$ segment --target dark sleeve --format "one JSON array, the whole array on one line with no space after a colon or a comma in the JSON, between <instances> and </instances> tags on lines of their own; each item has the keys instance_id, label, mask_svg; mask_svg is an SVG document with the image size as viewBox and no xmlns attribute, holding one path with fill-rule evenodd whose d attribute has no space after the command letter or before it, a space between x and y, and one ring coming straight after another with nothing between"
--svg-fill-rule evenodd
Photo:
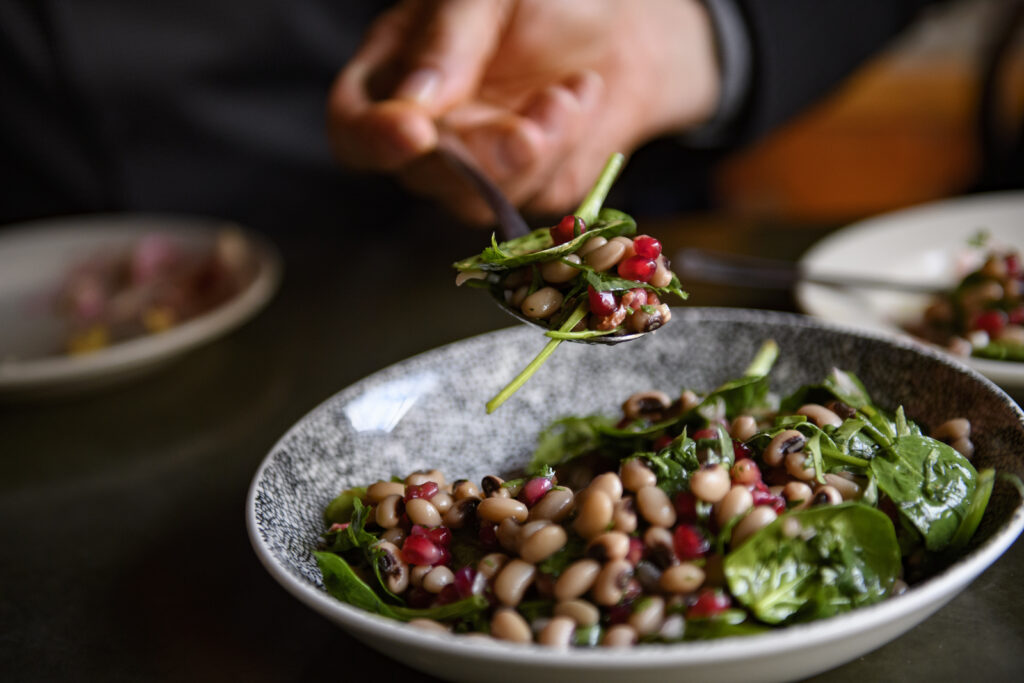
<instances>
[{"instance_id":1,"label":"dark sleeve","mask_svg":"<svg viewBox=\"0 0 1024 683\"><path fill-rule=\"evenodd\" d=\"M772 130L827 94L860 64L878 51L917 17L925 6L936 3L932 0L734 0L745 21L750 42L750 62L752 70L747 98L729 136L736 142L748 141Z\"/></svg>"}]
</instances>

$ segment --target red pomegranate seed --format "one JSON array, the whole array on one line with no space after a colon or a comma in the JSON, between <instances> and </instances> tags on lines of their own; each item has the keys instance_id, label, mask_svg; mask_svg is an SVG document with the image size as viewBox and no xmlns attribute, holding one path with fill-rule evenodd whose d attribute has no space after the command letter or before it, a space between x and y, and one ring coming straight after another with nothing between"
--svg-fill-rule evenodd
<instances>
[{"instance_id":1,"label":"red pomegranate seed","mask_svg":"<svg viewBox=\"0 0 1024 683\"><path fill-rule=\"evenodd\" d=\"M711 428L706 428L695 431L692 435L691 438L696 441L704 439L719 439L719 434L718 430Z\"/></svg>"},{"instance_id":2,"label":"red pomegranate seed","mask_svg":"<svg viewBox=\"0 0 1024 683\"><path fill-rule=\"evenodd\" d=\"M428 500L438 493L439 487L437 483L433 481L427 481L422 484L416 485L411 485L406 487L405 502L418 498L426 499Z\"/></svg>"},{"instance_id":3,"label":"red pomegranate seed","mask_svg":"<svg viewBox=\"0 0 1024 683\"><path fill-rule=\"evenodd\" d=\"M476 595L483 594L487 584L486 577L478 573L471 566L466 566L455 572L453 584L461 597L464 598Z\"/></svg>"},{"instance_id":4,"label":"red pomegranate seed","mask_svg":"<svg viewBox=\"0 0 1024 683\"><path fill-rule=\"evenodd\" d=\"M531 507L539 501L553 486L550 479L543 477L536 477L527 481L522 490L520 497L527 506Z\"/></svg>"},{"instance_id":5,"label":"red pomegranate seed","mask_svg":"<svg viewBox=\"0 0 1024 683\"><path fill-rule=\"evenodd\" d=\"M481 544L487 549L491 549L496 548L499 544L496 535L496 526L492 524L483 524L479 527L478 538Z\"/></svg>"},{"instance_id":6,"label":"red pomegranate seed","mask_svg":"<svg viewBox=\"0 0 1024 683\"><path fill-rule=\"evenodd\" d=\"M687 617L709 617L722 612L730 608L731 604L731 599L725 594L715 589L707 588L700 592L695 602L690 608L687 613Z\"/></svg>"},{"instance_id":7,"label":"red pomegranate seed","mask_svg":"<svg viewBox=\"0 0 1024 683\"><path fill-rule=\"evenodd\" d=\"M754 506L769 506L778 514L782 514L786 509L786 500L781 496L773 494L769 491L763 491L755 487L751 491L753 503Z\"/></svg>"},{"instance_id":8,"label":"red pomegranate seed","mask_svg":"<svg viewBox=\"0 0 1024 683\"><path fill-rule=\"evenodd\" d=\"M451 531L446 526L440 526L427 531L427 537L435 543L445 548L449 547L451 542L452 536Z\"/></svg>"},{"instance_id":9,"label":"red pomegranate seed","mask_svg":"<svg viewBox=\"0 0 1024 683\"><path fill-rule=\"evenodd\" d=\"M634 537L629 537L629 549L625 559L634 566L642 559L644 551L644 545L641 539Z\"/></svg>"},{"instance_id":10,"label":"red pomegranate seed","mask_svg":"<svg viewBox=\"0 0 1024 683\"><path fill-rule=\"evenodd\" d=\"M334 523L329 527L328 532L334 532L341 531L349 527L351 523L345 522L347 523Z\"/></svg>"},{"instance_id":11,"label":"red pomegranate seed","mask_svg":"<svg viewBox=\"0 0 1024 683\"><path fill-rule=\"evenodd\" d=\"M440 592L435 603L437 605L443 605L458 601L462 597L454 584L447 584Z\"/></svg>"},{"instance_id":12,"label":"red pomegranate seed","mask_svg":"<svg viewBox=\"0 0 1024 683\"><path fill-rule=\"evenodd\" d=\"M420 609L428 607L432 605L435 596L421 587L413 587L403 596L409 607Z\"/></svg>"},{"instance_id":13,"label":"red pomegranate seed","mask_svg":"<svg viewBox=\"0 0 1024 683\"><path fill-rule=\"evenodd\" d=\"M735 440L733 442L734 458L735 460L746 459L751 459L753 456L753 449L742 442Z\"/></svg>"},{"instance_id":14,"label":"red pomegranate seed","mask_svg":"<svg viewBox=\"0 0 1024 683\"><path fill-rule=\"evenodd\" d=\"M618 604L608 608L608 616L609 624L612 625L627 623L632 613L632 604Z\"/></svg>"},{"instance_id":15,"label":"red pomegranate seed","mask_svg":"<svg viewBox=\"0 0 1024 683\"><path fill-rule=\"evenodd\" d=\"M657 266L654 260L638 254L628 258L619 263L617 269L618 274L623 278L640 282L648 282L654 274Z\"/></svg>"},{"instance_id":16,"label":"red pomegranate seed","mask_svg":"<svg viewBox=\"0 0 1024 683\"><path fill-rule=\"evenodd\" d=\"M618 306L615 296L611 291L599 291L588 285L588 296L590 311L595 314L601 316L610 315L615 312Z\"/></svg>"},{"instance_id":17,"label":"red pomegranate seed","mask_svg":"<svg viewBox=\"0 0 1024 683\"><path fill-rule=\"evenodd\" d=\"M413 565L434 565L439 563L443 558L445 554L444 550L430 539L424 536L416 535L410 535L404 541L401 552L402 558L406 563Z\"/></svg>"},{"instance_id":18,"label":"red pomegranate seed","mask_svg":"<svg viewBox=\"0 0 1024 683\"><path fill-rule=\"evenodd\" d=\"M558 224L550 229L552 239L556 245L563 244L570 241L587 230L584 221L577 216L569 215L565 215Z\"/></svg>"},{"instance_id":19,"label":"red pomegranate seed","mask_svg":"<svg viewBox=\"0 0 1024 683\"><path fill-rule=\"evenodd\" d=\"M731 479L736 483L746 485L753 485L757 482L761 481L761 473L756 463L750 458L743 457L737 459L730 471Z\"/></svg>"},{"instance_id":20,"label":"red pomegranate seed","mask_svg":"<svg viewBox=\"0 0 1024 683\"><path fill-rule=\"evenodd\" d=\"M653 445L654 451L659 451L667 447L674 441L674 437L670 435L663 435L654 441Z\"/></svg>"},{"instance_id":21,"label":"red pomegranate seed","mask_svg":"<svg viewBox=\"0 0 1024 683\"><path fill-rule=\"evenodd\" d=\"M626 292L622 297L621 303L625 306L634 310L638 310L643 306L648 304L648 292L642 288L634 288Z\"/></svg>"},{"instance_id":22,"label":"red pomegranate seed","mask_svg":"<svg viewBox=\"0 0 1024 683\"><path fill-rule=\"evenodd\" d=\"M655 260L662 254L662 244L656 239L647 235L641 235L633 239L633 243L636 254L650 259Z\"/></svg>"},{"instance_id":23,"label":"red pomegranate seed","mask_svg":"<svg viewBox=\"0 0 1024 683\"><path fill-rule=\"evenodd\" d=\"M1008 313L1008 323L1018 325L1024 324L1024 306L1020 306L1013 310Z\"/></svg>"},{"instance_id":24,"label":"red pomegranate seed","mask_svg":"<svg viewBox=\"0 0 1024 683\"><path fill-rule=\"evenodd\" d=\"M697 521L696 500L694 495L687 491L682 491L675 496L674 504L679 520L686 523L691 523Z\"/></svg>"},{"instance_id":25,"label":"red pomegranate seed","mask_svg":"<svg viewBox=\"0 0 1024 683\"><path fill-rule=\"evenodd\" d=\"M673 536L675 553L680 560L686 561L696 559L706 554L710 549L710 543L701 530L690 524L680 524L675 530Z\"/></svg>"},{"instance_id":26,"label":"red pomegranate seed","mask_svg":"<svg viewBox=\"0 0 1024 683\"><path fill-rule=\"evenodd\" d=\"M1005 326L1008 318L1007 314L999 310L990 310L981 313L976 316L971 327L972 330L983 330L992 336L996 336Z\"/></svg>"}]
</instances>

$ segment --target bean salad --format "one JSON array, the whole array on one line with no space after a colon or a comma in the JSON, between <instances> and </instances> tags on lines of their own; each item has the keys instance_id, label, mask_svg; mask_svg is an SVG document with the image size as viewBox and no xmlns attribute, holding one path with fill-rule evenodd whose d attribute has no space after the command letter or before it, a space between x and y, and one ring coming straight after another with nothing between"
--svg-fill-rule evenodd
<instances>
[{"instance_id":1,"label":"bean salad","mask_svg":"<svg viewBox=\"0 0 1024 683\"><path fill-rule=\"evenodd\" d=\"M434 631L557 647L619 647L750 634L830 616L889 598L933 573L965 547L980 522L993 486L994 471L974 469L970 422L957 415L927 431L906 417L901 406L891 413L875 405L856 376L840 370L781 399L769 390L768 375L779 349L767 341L742 376L702 395L688 388L673 396L653 389L627 397L618 416L564 417L543 430L526 472L505 478L495 473L478 482L451 477L437 470L415 472L344 491L325 508L326 529L315 555L329 593L358 607Z\"/></svg>"}]
</instances>

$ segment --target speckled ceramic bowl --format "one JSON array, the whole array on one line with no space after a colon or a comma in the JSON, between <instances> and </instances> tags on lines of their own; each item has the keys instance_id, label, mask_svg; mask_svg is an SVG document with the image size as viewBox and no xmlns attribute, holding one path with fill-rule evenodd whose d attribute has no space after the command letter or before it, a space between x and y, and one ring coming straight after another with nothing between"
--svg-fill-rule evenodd
<instances>
[{"instance_id":1,"label":"speckled ceramic bowl","mask_svg":"<svg viewBox=\"0 0 1024 683\"><path fill-rule=\"evenodd\" d=\"M376 649L400 654L403 664L437 673L433 663L445 661L445 675L454 680L477 681L485 670L489 681L631 681L695 680L734 681L792 680L831 668L878 647L916 625L956 595L1010 546L1024 526L1024 507L1012 487L998 486L968 555L947 570L894 599L833 618L757 636L668 645L648 645L625 651L586 650L560 651L428 633L351 607L327 595L311 553L323 528L322 509L342 488L437 466L451 477L505 472L526 464L539 428L558 416L596 412L615 414L625 396L646 388L675 393L685 386L705 391L739 374L765 338L775 338L782 350L772 374L773 389L781 393L822 378L833 365L857 373L878 403L891 408L903 404L909 416L928 426L958 415L972 421L978 464L1024 475L1024 412L983 376L923 348L839 328L794 315L725 309L677 309L670 325L645 339L615 348L564 344L538 374L496 414L487 417L483 404L536 353L544 341L535 330L521 327L484 335L428 352L383 370L336 394L301 420L276 444L254 477L248 501L248 527L254 548L267 569L289 592Z\"/></svg>"}]
</instances>

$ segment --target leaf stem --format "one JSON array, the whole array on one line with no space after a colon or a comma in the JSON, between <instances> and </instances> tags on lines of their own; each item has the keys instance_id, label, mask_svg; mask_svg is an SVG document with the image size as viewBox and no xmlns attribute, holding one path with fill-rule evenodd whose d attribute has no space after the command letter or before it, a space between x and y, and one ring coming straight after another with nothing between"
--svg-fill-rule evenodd
<instances>
[{"instance_id":1,"label":"leaf stem","mask_svg":"<svg viewBox=\"0 0 1024 683\"><path fill-rule=\"evenodd\" d=\"M769 372L777 359L779 352L778 343L771 339L769 339L764 342L747 368L744 373L744 377L759 377L766 376Z\"/></svg>"},{"instance_id":2,"label":"leaf stem","mask_svg":"<svg viewBox=\"0 0 1024 683\"><path fill-rule=\"evenodd\" d=\"M616 153L610 156L595 184L576 210L574 215L582 219L587 226L592 225L597 219L600 210L612 185L623 167L625 160L624 154Z\"/></svg>"},{"instance_id":3,"label":"leaf stem","mask_svg":"<svg viewBox=\"0 0 1024 683\"><path fill-rule=\"evenodd\" d=\"M552 339L520 373L494 397L486 405L487 414L492 413L525 384L562 342L562 339ZM559 329L558 332L570 332L587 314L586 301L580 303Z\"/></svg>"}]
</instances>

